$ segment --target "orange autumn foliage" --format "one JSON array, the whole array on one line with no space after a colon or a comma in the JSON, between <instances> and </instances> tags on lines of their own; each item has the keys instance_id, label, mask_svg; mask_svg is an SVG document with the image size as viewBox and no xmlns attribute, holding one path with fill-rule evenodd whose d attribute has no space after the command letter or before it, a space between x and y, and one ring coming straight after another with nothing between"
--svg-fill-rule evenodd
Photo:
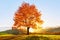
<instances>
[{"instance_id":1,"label":"orange autumn foliage","mask_svg":"<svg viewBox=\"0 0 60 40\"><path fill-rule=\"evenodd\" d=\"M32 28L36 28L36 26L35 22L37 22L41 24L44 22L41 20L41 13L39 12L38 11L35 6L36 5L29 5L28 3L24 3L20 6L22 7L19 7L19 8L15 14L14 17L14 23L13 27L16 26L17 26L17 28L21 26L32 27Z\"/></svg>"}]
</instances>

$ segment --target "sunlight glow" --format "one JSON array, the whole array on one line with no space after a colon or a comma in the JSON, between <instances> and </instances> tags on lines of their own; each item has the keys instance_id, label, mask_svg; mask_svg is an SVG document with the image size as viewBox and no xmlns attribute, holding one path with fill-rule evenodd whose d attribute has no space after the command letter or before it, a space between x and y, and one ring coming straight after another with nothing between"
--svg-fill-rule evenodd
<instances>
[{"instance_id":1,"label":"sunlight glow","mask_svg":"<svg viewBox=\"0 0 60 40\"><path fill-rule=\"evenodd\" d=\"M31 28L30 27L29 32L34 33L38 33L40 30L40 33L42 29L41 24L40 25L37 21L36 23L37 27L36 25L37 28L35 29Z\"/></svg>"},{"instance_id":2,"label":"sunlight glow","mask_svg":"<svg viewBox=\"0 0 60 40\"><path fill-rule=\"evenodd\" d=\"M33 28L31 28L30 27L29 32L34 32Z\"/></svg>"}]
</instances>

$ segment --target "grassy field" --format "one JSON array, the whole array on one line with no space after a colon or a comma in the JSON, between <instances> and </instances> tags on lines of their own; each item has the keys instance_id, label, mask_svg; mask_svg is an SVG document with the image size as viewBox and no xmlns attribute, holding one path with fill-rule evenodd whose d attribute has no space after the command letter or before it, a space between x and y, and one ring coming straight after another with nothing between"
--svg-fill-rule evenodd
<instances>
[{"instance_id":1,"label":"grassy field","mask_svg":"<svg viewBox=\"0 0 60 40\"><path fill-rule=\"evenodd\" d=\"M60 35L37 35L39 34L31 35L12 35L8 34L10 35L0 35L0 40L60 40Z\"/></svg>"},{"instance_id":2,"label":"grassy field","mask_svg":"<svg viewBox=\"0 0 60 40\"><path fill-rule=\"evenodd\" d=\"M8 31L4 31L0 32L0 40L60 40L60 35L47 35L39 34L33 33L35 34L31 33L33 34L30 33L30 35L23 34L21 31L18 35L18 31L12 30L6 30Z\"/></svg>"}]
</instances>

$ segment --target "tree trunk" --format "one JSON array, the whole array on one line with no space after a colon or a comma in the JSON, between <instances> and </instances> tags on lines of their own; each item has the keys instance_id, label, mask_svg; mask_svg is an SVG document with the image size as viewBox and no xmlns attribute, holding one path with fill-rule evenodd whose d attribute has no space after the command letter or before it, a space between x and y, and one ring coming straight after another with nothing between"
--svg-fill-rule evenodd
<instances>
[{"instance_id":1,"label":"tree trunk","mask_svg":"<svg viewBox=\"0 0 60 40\"><path fill-rule=\"evenodd\" d=\"M29 35L29 27L27 27L27 35Z\"/></svg>"}]
</instances>

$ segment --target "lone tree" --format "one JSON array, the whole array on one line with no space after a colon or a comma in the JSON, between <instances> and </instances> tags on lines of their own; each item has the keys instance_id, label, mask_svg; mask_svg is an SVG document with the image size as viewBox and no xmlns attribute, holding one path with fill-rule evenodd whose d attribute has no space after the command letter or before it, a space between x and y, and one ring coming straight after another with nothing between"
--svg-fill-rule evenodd
<instances>
[{"instance_id":1,"label":"lone tree","mask_svg":"<svg viewBox=\"0 0 60 40\"><path fill-rule=\"evenodd\" d=\"M35 6L36 5L29 5L28 3L24 3L20 6L22 7L19 7L19 8L15 14L14 17L14 22L13 29L17 28L15 29L17 29L21 27L22 26L28 27L27 28L27 34L29 34L29 28L37 28L36 25L37 27L36 22L40 24L44 23L43 22L41 19L41 13L39 12L38 11Z\"/></svg>"}]
</instances>

